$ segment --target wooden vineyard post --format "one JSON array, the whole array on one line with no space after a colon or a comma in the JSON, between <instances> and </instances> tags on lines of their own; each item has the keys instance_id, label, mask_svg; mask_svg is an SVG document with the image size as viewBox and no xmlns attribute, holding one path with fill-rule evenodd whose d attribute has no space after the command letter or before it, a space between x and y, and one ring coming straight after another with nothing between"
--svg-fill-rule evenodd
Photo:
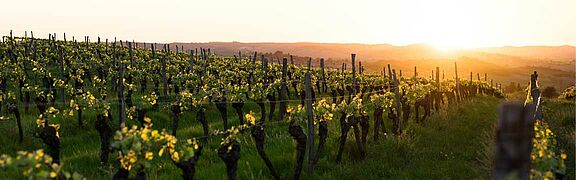
<instances>
[{"instance_id":1,"label":"wooden vineyard post","mask_svg":"<svg viewBox=\"0 0 576 180\"><path fill-rule=\"evenodd\" d=\"M481 81L480 76L479 72L478 74L477 72L477 80L480 81Z\"/></svg>"},{"instance_id":2,"label":"wooden vineyard post","mask_svg":"<svg viewBox=\"0 0 576 180\"><path fill-rule=\"evenodd\" d=\"M286 112L287 106L286 107L287 86L286 82L287 70L287 58L283 58L282 63L281 85L280 98L279 96L280 100L279 110L280 120L283 121Z\"/></svg>"},{"instance_id":3,"label":"wooden vineyard post","mask_svg":"<svg viewBox=\"0 0 576 180\"><path fill-rule=\"evenodd\" d=\"M511 177L514 179L528 180L530 177L530 155L532 147L532 137L534 133L534 122L531 118L531 114L530 112L533 107L528 106L518 103L511 103L507 104L504 104L499 107L499 117L496 135L496 146L494 170L494 179L497 180L510 179L509 175L517 175L517 178Z\"/></svg>"},{"instance_id":4,"label":"wooden vineyard post","mask_svg":"<svg viewBox=\"0 0 576 180\"><path fill-rule=\"evenodd\" d=\"M193 55L194 57L193 53L194 54L192 49L190 50L189 65L191 67L189 67L191 74L193 71L194 66L194 62Z\"/></svg>"},{"instance_id":5,"label":"wooden vineyard post","mask_svg":"<svg viewBox=\"0 0 576 180\"><path fill-rule=\"evenodd\" d=\"M308 176L312 175L313 169L314 147L314 122L313 118L312 99L311 78L310 71L308 71L305 76L305 88L306 104L306 108L308 121L307 126L308 124L308 139L307 143L308 151L307 161L308 165Z\"/></svg>"},{"instance_id":6,"label":"wooden vineyard post","mask_svg":"<svg viewBox=\"0 0 576 180\"><path fill-rule=\"evenodd\" d=\"M252 60L252 65L256 64L256 59L258 56L258 52L254 51L254 55L252 56L250 57L252 57L251 62Z\"/></svg>"},{"instance_id":7,"label":"wooden vineyard post","mask_svg":"<svg viewBox=\"0 0 576 180\"><path fill-rule=\"evenodd\" d=\"M531 76L530 90L532 101L533 106L534 104L534 113L533 120L541 120L543 117L540 95L539 87L538 86L537 81L538 75L536 71L534 71L534 72Z\"/></svg>"},{"instance_id":8,"label":"wooden vineyard post","mask_svg":"<svg viewBox=\"0 0 576 180\"><path fill-rule=\"evenodd\" d=\"M134 65L133 48L133 44L130 42L128 42L129 51L130 59L130 64L131 68L132 68L136 67Z\"/></svg>"},{"instance_id":9,"label":"wooden vineyard post","mask_svg":"<svg viewBox=\"0 0 576 180\"><path fill-rule=\"evenodd\" d=\"M352 73L353 85L352 92L353 96L356 95L356 90L357 86L356 77L355 60L356 54L351 54L352 68Z\"/></svg>"},{"instance_id":10,"label":"wooden vineyard post","mask_svg":"<svg viewBox=\"0 0 576 180\"><path fill-rule=\"evenodd\" d=\"M320 62L322 77L322 90L325 94L327 91L326 75L325 73L325 62L323 58L322 59L321 57Z\"/></svg>"},{"instance_id":11,"label":"wooden vineyard post","mask_svg":"<svg viewBox=\"0 0 576 180\"><path fill-rule=\"evenodd\" d=\"M440 107L440 103L442 100L442 94L440 88L440 74L439 67L436 67L436 72L435 76L436 82L437 92L435 94L435 110L438 111Z\"/></svg>"},{"instance_id":12,"label":"wooden vineyard post","mask_svg":"<svg viewBox=\"0 0 576 180\"><path fill-rule=\"evenodd\" d=\"M363 70L362 72L363 68L362 70L362 65L361 61L359 61L359 65L358 68L359 74L362 74Z\"/></svg>"},{"instance_id":13,"label":"wooden vineyard post","mask_svg":"<svg viewBox=\"0 0 576 180\"><path fill-rule=\"evenodd\" d=\"M61 76L61 80L65 82L66 80L64 65L64 52L63 48L58 48L59 50L59 56L60 66ZM61 100L64 107L67 107L66 96L66 92L64 88L63 87L61 92L62 94Z\"/></svg>"},{"instance_id":14,"label":"wooden vineyard post","mask_svg":"<svg viewBox=\"0 0 576 180\"><path fill-rule=\"evenodd\" d=\"M268 83L268 76L267 61L267 57L266 59L262 53L261 60L262 67L264 74L263 81L264 79L264 85L265 89L267 89L269 81Z\"/></svg>"},{"instance_id":15,"label":"wooden vineyard post","mask_svg":"<svg viewBox=\"0 0 576 180\"><path fill-rule=\"evenodd\" d=\"M414 66L414 78L418 77L417 76L417 68L418 67Z\"/></svg>"},{"instance_id":16,"label":"wooden vineyard post","mask_svg":"<svg viewBox=\"0 0 576 180\"><path fill-rule=\"evenodd\" d=\"M307 70L310 71L311 69L311 60L313 59L309 58L307 62Z\"/></svg>"},{"instance_id":17,"label":"wooden vineyard post","mask_svg":"<svg viewBox=\"0 0 576 180\"><path fill-rule=\"evenodd\" d=\"M205 75L207 72L207 68L209 63L208 58L206 51L206 49L202 49L203 58L203 62L204 62L202 65L203 73L201 74Z\"/></svg>"},{"instance_id":18,"label":"wooden vineyard post","mask_svg":"<svg viewBox=\"0 0 576 180\"><path fill-rule=\"evenodd\" d=\"M470 80L472 83L473 79L473 72L470 72Z\"/></svg>"},{"instance_id":19,"label":"wooden vineyard post","mask_svg":"<svg viewBox=\"0 0 576 180\"><path fill-rule=\"evenodd\" d=\"M123 92L123 64L121 60L117 58L115 47L114 48L114 59L118 61L118 68L119 74L117 78L117 83L118 89L117 87L118 93L118 97L119 107L118 105L119 111L119 118L120 128L126 127L125 126L125 114L126 116L125 110L125 106Z\"/></svg>"},{"instance_id":20,"label":"wooden vineyard post","mask_svg":"<svg viewBox=\"0 0 576 180\"><path fill-rule=\"evenodd\" d=\"M439 67L436 67L436 79L435 77L437 85L438 89L440 86L440 77L439 79L440 75L439 74L440 70L439 72Z\"/></svg>"},{"instance_id":21,"label":"wooden vineyard post","mask_svg":"<svg viewBox=\"0 0 576 180\"><path fill-rule=\"evenodd\" d=\"M166 101L167 103L168 93L168 89L166 73L166 56L170 55L169 54L169 51L165 44L164 46L164 51L165 53L161 60L161 75L163 83L163 87L162 98L161 102L164 104Z\"/></svg>"},{"instance_id":22,"label":"wooden vineyard post","mask_svg":"<svg viewBox=\"0 0 576 180\"><path fill-rule=\"evenodd\" d=\"M402 112L401 100L399 90L399 85L396 74L395 69L392 69L392 73L391 77L393 78L394 86L394 90L396 103L396 107L398 124L398 128L397 130L398 134L400 134L402 129Z\"/></svg>"},{"instance_id":23,"label":"wooden vineyard post","mask_svg":"<svg viewBox=\"0 0 576 180\"><path fill-rule=\"evenodd\" d=\"M392 70L390 64L387 64L388 68L388 72L389 74L390 80L392 80Z\"/></svg>"},{"instance_id":24,"label":"wooden vineyard post","mask_svg":"<svg viewBox=\"0 0 576 180\"><path fill-rule=\"evenodd\" d=\"M454 63L455 67L455 76L456 86L456 90L455 94L457 101L456 101L457 103L459 99L460 100L459 82L458 73L457 66L457 62Z\"/></svg>"},{"instance_id":25,"label":"wooden vineyard post","mask_svg":"<svg viewBox=\"0 0 576 180\"><path fill-rule=\"evenodd\" d=\"M264 73L263 77L264 85L264 89L268 89L269 84L268 77L268 59L264 57L263 53L261 57L261 61L262 67ZM273 104L275 100L274 99L270 99L271 96L267 94L266 95L264 98L270 100L270 108L269 106L270 112L267 119L272 120L273 112L275 105ZM265 122L266 118L265 117L266 112L264 104L266 103L264 102L261 103L262 113L262 122Z\"/></svg>"}]
</instances>

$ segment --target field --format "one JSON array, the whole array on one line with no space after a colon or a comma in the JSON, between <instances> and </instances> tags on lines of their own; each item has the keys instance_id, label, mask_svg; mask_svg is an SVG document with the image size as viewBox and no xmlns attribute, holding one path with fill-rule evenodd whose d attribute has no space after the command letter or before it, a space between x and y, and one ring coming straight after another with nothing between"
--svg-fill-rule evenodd
<instances>
[{"instance_id":1,"label":"field","mask_svg":"<svg viewBox=\"0 0 576 180\"><path fill-rule=\"evenodd\" d=\"M231 56L217 56L208 49L171 48L166 45L160 50L156 46L117 41L101 41L91 42L57 41L51 37L47 39L5 37L0 50L2 66L0 81L2 96L0 129L4 134L0 139L1 166L6 168L0 172L0 178L57 178L120 179L145 177L151 179L176 179L187 174L184 178L213 179L299 179L488 179L492 177L498 108L499 104L513 100L510 95L504 95L500 86L491 84L485 79L468 79L464 72L459 79L440 78L439 66L434 77L397 74L395 67L387 66L382 74L367 72L352 53L351 63L338 69L325 67L323 59L313 68L311 60L306 64L293 63L289 56L276 60L256 52ZM566 166L554 165L550 169L574 179L574 102L569 100L543 99L544 117L558 142L550 152ZM46 153L37 156L15 158L17 151L33 151L44 148ZM262 149L279 175L275 177L263 160ZM49 156L61 165L52 166L52 162L29 163ZM314 126L314 144L310 144L308 129ZM306 159L311 146L314 152L310 158L319 157L317 161ZM523 101L527 95L521 93L517 95ZM307 170L310 164L314 165L313 171Z\"/></svg>"}]
</instances>

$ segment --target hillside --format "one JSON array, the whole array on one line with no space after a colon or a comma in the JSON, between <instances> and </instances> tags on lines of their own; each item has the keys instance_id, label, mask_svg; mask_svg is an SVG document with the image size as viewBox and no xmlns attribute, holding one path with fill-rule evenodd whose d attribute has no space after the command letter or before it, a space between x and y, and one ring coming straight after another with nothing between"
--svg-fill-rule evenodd
<instances>
[{"instance_id":1,"label":"hillside","mask_svg":"<svg viewBox=\"0 0 576 180\"><path fill-rule=\"evenodd\" d=\"M310 56L314 67L319 65L319 58L326 58L326 67L340 68L343 62L349 65L350 53L356 53L358 60L362 62L368 72L381 72L383 67L389 64L396 69L404 71L403 75L413 75L414 65L418 68L419 75L428 76L439 66L445 78L454 78L454 62L458 62L459 77L469 79L469 73L473 72L473 78L477 79L478 72L483 80L486 72L488 76L488 80L492 80L497 83L524 82L527 75L531 74L530 69L536 69L547 73L541 77L551 82L545 86L553 86L557 89L562 89L576 82L576 65L574 59L576 51L576 46L533 46L511 47L513 46L474 49L470 50L461 50L453 52L443 52L424 44L419 44L404 46L395 46L387 44L349 44L327 43L252 43L230 42L210 42L208 43L171 43L172 47L177 46L187 49L209 48L219 55L237 55L240 50L246 56L251 55L254 51L263 53L267 57L273 59L273 62L278 62L282 58L293 54L295 63L304 65Z\"/></svg>"},{"instance_id":2,"label":"hillside","mask_svg":"<svg viewBox=\"0 0 576 180\"><path fill-rule=\"evenodd\" d=\"M403 46L397 46L386 44L350 44L328 43L308 43L304 42L294 43L269 43L265 42L261 43L223 42L193 43L189 43L175 42L170 45L182 46L186 49L205 48L215 49L218 54L227 55L231 55L236 54L240 51L248 53L253 51L262 52L277 52L275 51L289 52L294 55L312 57L318 57L338 59L349 59L349 53L356 53L361 55L361 59L366 61L381 60L412 60L435 59L448 59L460 56L468 56L481 57L493 59L501 58L508 59L552 60L558 60L567 61L575 59L576 47L572 46L533 46L511 47L512 46L461 50L454 52L445 52L439 51L432 47L424 44L418 44Z\"/></svg>"}]
</instances>

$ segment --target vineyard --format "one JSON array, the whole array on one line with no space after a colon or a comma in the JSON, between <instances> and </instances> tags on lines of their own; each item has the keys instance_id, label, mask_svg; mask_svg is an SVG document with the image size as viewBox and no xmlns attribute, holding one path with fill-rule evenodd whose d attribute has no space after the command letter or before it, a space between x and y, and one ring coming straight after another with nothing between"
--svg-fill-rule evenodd
<instances>
[{"instance_id":1,"label":"vineyard","mask_svg":"<svg viewBox=\"0 0 576 180\"><path fill-rule=\"evenodd\" d=\"M3 131L0 164L7 171L0 171L0 176L21 177L44 179L151 179L180 177L184 179L298 179L322 172L317 166L335 166L353 161L368 161L374 153L369 151L370 144L389 143L413 134L413 130L433 119L456 108L472 106L480 99L488 99L495 104L505 97L500 88L478 73L476 78L459 78L455 63L456 79L440 78L440 69L436 69L433 77L420 76L415 66L413 74L399 72L389 65L379 73L367 72L355 55L351 53L350 64L344 64L339 68L327 68L323 59L318 62L308 60L307 64L295 64L291 57L276 59L256 52L242 53L229 57L217 55L213 49L194 49L186 50L182 47L125 41L91 40L88 36L81 40L57 40L55 33L46 38L4 36L0 45L0 125ZM556 168L557 173L566 172L564 162L567 155L564 151L542 151L550 153L550 157L535 151L534 157L547 157L537 163L543 164L552 161L565 169ZM538 121L535 127L543 129L542 134L537 130L536 141L552 141L546 123ZM243 168L248 166L263 167L259 172L248 172ZM209 167L214 174L196 177ZM574 97L573 88L565 92L567 100ZM543 169L540 177L549 177Z\"/></svg>"}]
</instances>

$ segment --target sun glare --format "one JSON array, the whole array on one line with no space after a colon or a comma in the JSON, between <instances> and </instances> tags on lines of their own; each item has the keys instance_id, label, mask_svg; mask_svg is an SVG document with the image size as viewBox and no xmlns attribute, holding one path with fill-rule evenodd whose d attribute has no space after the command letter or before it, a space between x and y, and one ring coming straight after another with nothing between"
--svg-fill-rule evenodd
<instances>
[{"instance_id":1,"label":"sun glare","mask_svg":"<svg viewBox=\"0 0 576 180\"><path fill-rule=\"evenodd\" d=\"M414 14L411 30L411 34L424 43L428 44L441 51L452 51L458 49L474 48L486 45L494 36L485 25L487 20L482 17L482 12L473 11L474 8L462 8L469 6L475 6L476 4L470 2L466 3L457 1L422 1L416 9L420 13ZM461 8L452 8L456 6Z\"/></svg>"}]
</instances>

